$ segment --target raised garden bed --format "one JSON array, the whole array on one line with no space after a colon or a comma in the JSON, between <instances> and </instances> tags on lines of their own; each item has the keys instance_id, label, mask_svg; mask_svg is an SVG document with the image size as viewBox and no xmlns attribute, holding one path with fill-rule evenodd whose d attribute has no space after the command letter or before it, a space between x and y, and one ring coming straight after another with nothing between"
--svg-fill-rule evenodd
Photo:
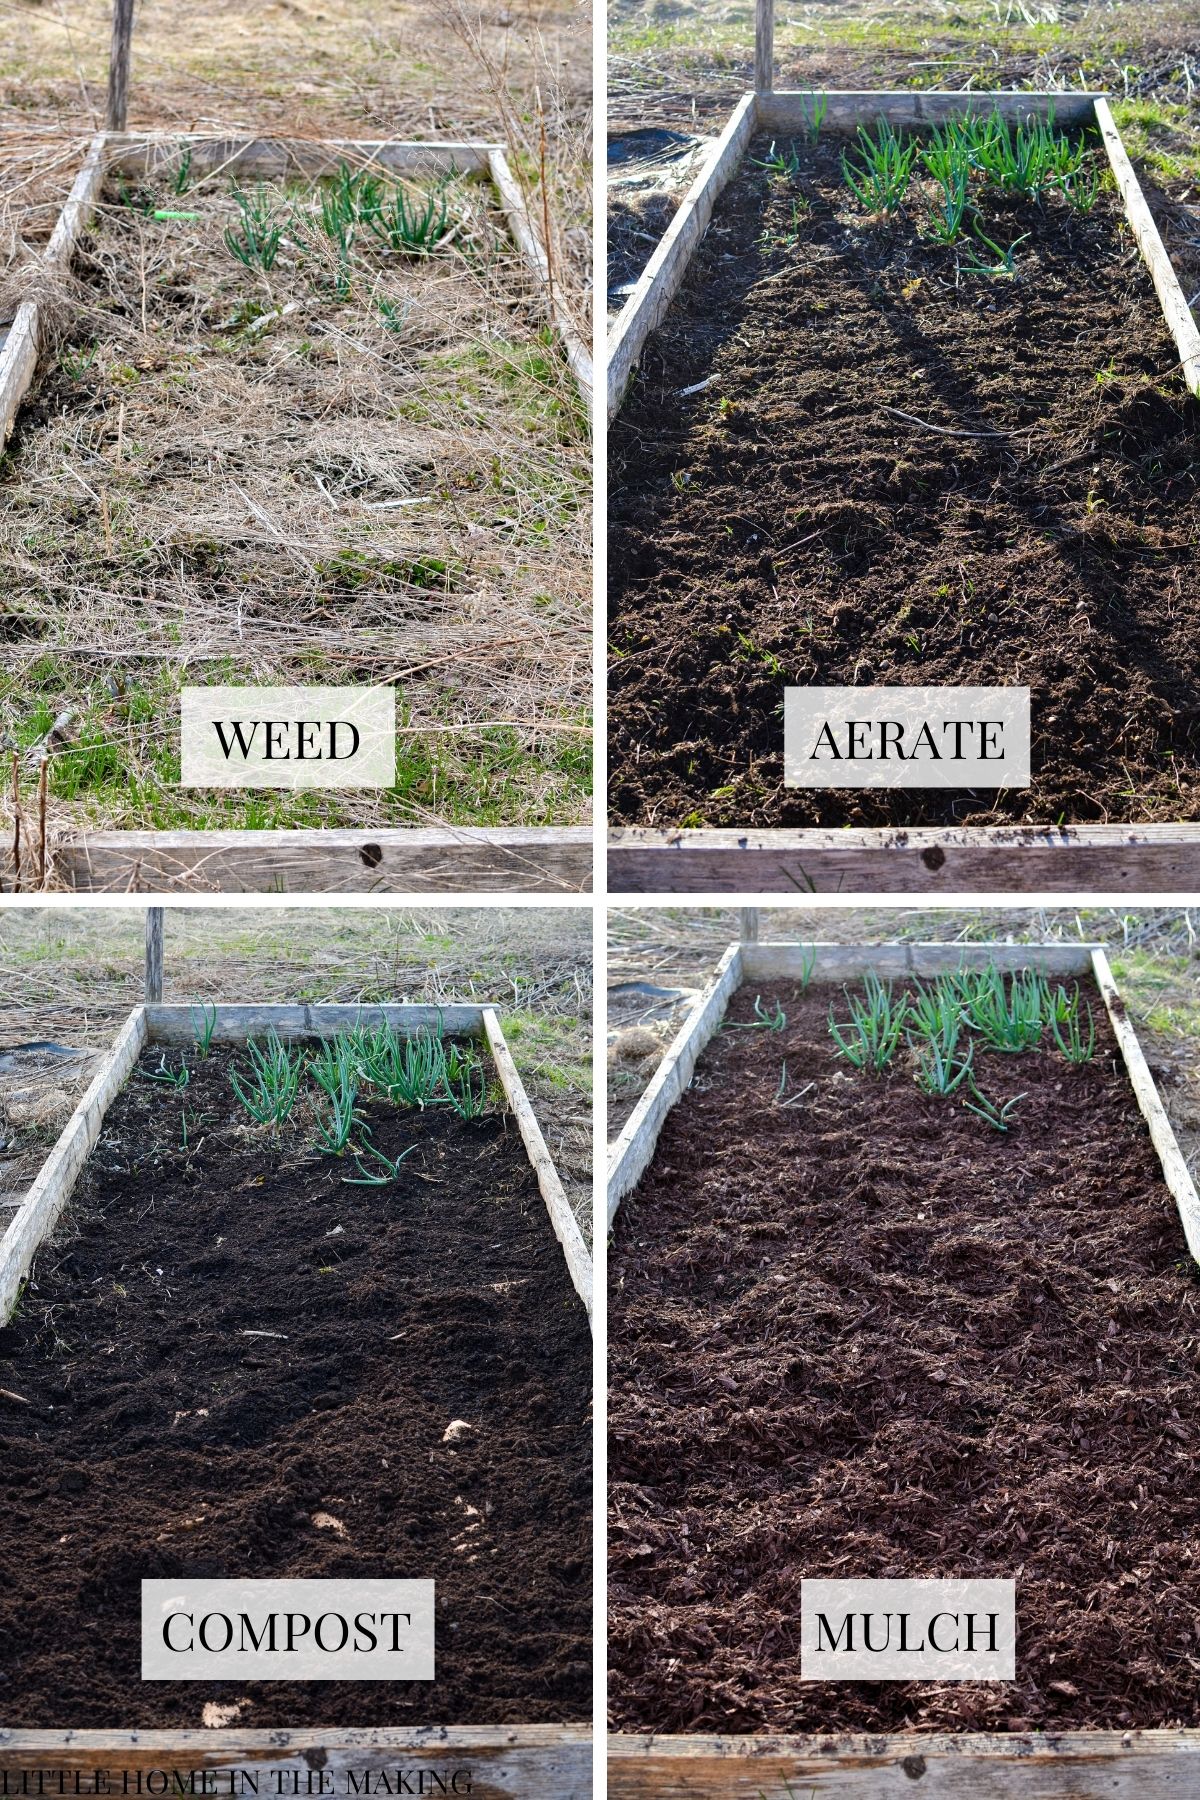
<instances>
[{"instance_id":1,"label":"raised garden bed","mask_svg":"<svg viewBox=\"0 0 1200 1800\"><path fill-rule=\"evenodd\" d=\"M1039 850L1038 886L1069 889L1133 863L1141 889L1190 885L1200 852L1195 668L1200 338L1104 100L1090 95L761 94L743 99L621 314L610 339L610 408L614 416L609 541L611 885L624 889L802 886L978 888L1027 880L1013 845ZM1032 786L1005 792L783 789L781 707L785 685L1028 684L1033 712ZM1091 146L1089 183L1108 170L1111 186L1026 200L973 176L977 224L951 245L931 238L933 184L919 172L899 213L870 213L842 178L855 131L883 119L927 145L948 120L987 120L997 111L1015 128L1034 117Z\"/></svg>"},{"instance_id":2,"label":"raised garden bed","mask_svg":"<svg viewBox=\"0 0 1200 1800\"><path fill-rule=\"evenodd\" d=\"M584 886L589 753L587 665L590 360L565 311L504 151L488 144L286 143L104 134L96 140L40 265L21 269L17 315L0 352L0 426L15 430L4 468L7 615L0 692L27 835L8 885L232 887L430 887L448 842L469 886ZM378 684L397 688L396 785L380 794L207 792L179 788L178 689L203 685ZM36 790L40 758L49 756L49 857L42 856ZM356 841L331 869L318 828L348 831ZM353 852L366 843L382 853L364 867ZM288 830L285 859L273 835Z\"/></svg>"},{"instance_id":3,"label":"raised garden bed","mask_svg":"<svg viewBox=\"0 0 1200 1800\"><path fill-rule=\"evenodd\" d=\"M490 1756L514 1748L534 1791L586 1792L591 1678L590 1526L591 1262L491 1008L217 1007L206 1054L201 1011L153 1004L131 1017L0 1243L3 1462L10 1475L4 1559L21 1622L6 1629L3 1758L54 1759L79 1742L118 1754L136 1729L158 1752L268 1761L307 1729L327 1726L345 1758L358 1737L436 1722ZM437 1581L437 1680L432 1684L141 1684L138 1584L142 1577L197 1574L318 1575L424 1574ZM466 1114L449 1104L450 1076L422 1107L357 1070L358 1110L344 1154L320 1148L334 1115L312 1073L320 1058L387 1024L393 1040L459 1044L472 1070L453 1087ZM230 1074L252 1095L250 1040L262 1048L271 1035L309 1058L294 1107L277 1129L250 1121ZM83 1650L71 1621L80 1605L104 1609L105 1634ZM482 1792L509 1791L506 1781L482 1768Z\"/></svg>"},{"instance_id":4,"label":"raised garden bed","mask_svg":"<svg viewBox=\"0 0 1200 1800\"><path fill-rule=\"evenodd\" d=\"M732 946L616 1144L610 1166L610 1692L614 1727L610 1793L786 1795L806 1788L888 1795L927 1775L931 1791L1092 1795L1168 1791L1197 1735L1178 1728L1194 1717L1196 1321L1200 1204L1103 953L1064 946L799 946ZM799 1580L830 1575L1005 1575L1017 1579L1018 1660L1015 1684L800 1683ZM946 1096L922 1093L905 1035L881 1072L853 1067L830 1034L830 1008L847 1042L850 1004L877 977L894 1001L987 968L1070 999L1078 987L1077 1035L1047 1022L1032 1048L1001 1051L972 1023L954 1053L972 1055L971 1079ZM995 1108L1015 1098L1003 1131L973 1107L978 1093Z\"/></svg>"}]
</instances>

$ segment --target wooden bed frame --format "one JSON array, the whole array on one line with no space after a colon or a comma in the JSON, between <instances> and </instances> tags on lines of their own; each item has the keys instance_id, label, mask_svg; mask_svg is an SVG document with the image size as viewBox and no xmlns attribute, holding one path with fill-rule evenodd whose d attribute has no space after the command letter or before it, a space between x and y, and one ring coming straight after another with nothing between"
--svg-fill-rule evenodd
<instances>
[{"instance_id":1,"label":"wooden bed frame","mask_svg":"<svg viewBox=\"0 0 1200 1800\"><path fill-rule=\"evenodd\" d=\"M484 1039L534 1172L573 1285L592 1321L593 1264L504 1036L497 1009L479 1004L450 1004L440 1007L405 1003L378 1005L217 1005L212 1043L237 1044L274 1030L284 1039L326 1038L359 1025L377 1026L385 1022L407 1037L427 1031ZM0 1323L6 1320L37 1251L53 1229L102 1130L106 1113L147 1046L188 1046L196 1040L196 1016L192 1006L158 1003L141 1005L132 1011L0 1240Z\"/></svg>"},{"instance_id":2,"label":"wooden bed frame","mask_svg":"<svg viewBox=\"0 0 1200 1800\"><path fill-rule=\"evenodd\" d=\"M805 1800L845 1795L867 1800L920 1796L942 1800L1155 1800L1191 1793L1200 1783L1200 1745L1200 1729L1012 1734L784 1735L753 1734L713 1736L612 1734L608 1749L608 1795L613 1800ZM1009 972L1032 967L1051 977L1095 980L1133 1089L1178 1212L1190 1255L1200 1259L1200 1200L1103 949L1087 945L888 944L872 947L745 942L728 947L611 1150L608 1177L608 1224L651 1162L666 1114L687 1090L700 1053L719 1027L733 993L745 984L783 980L842 983L874 971L881 979L927 978L958 969L994 964Z\"/></svg>"},{"instance_id":3,"label":"wooden bed frame","mask_svg":"<svg viewBox=\"0 0 1200 1800\"><path fill-rule=\"evenodd\" d=\"M285 1730L37 1730L0 1727L0 1770L161 1769L229 1771L250 1765L260 1777L264 1796L270 1772L297 1769L304 1784L310 1770L354 1771L387 1768L415 1760L444 1774L470 1769L472 1795L541 1800L586 1800L591 1792L592 1732L589 1724L572 1725L423 1727L406 1730L289 1731ZM326 1037L355 1026L387 1023L407 1035L430 1029L484 1040L534 1172L573 1287L593 1320L593 1264L505 1039L496 1008L478 1005L264 1005L217 1005L213 1043L236 1044L274 1029L284 1038ZM39 1247L52 1231L103 1128L106 1113L147 1045L186 1046L196 1039L192 1007L150 1003L132 1011L0 1242L0 1323L7 1318ZM279 1792L307 1794L305 1785Z\"/></svg>"},{"instance_id":4,"label":"wooden bed frame","mask_svg":"<svg viewBox=\"0 0 1200 1800\"><path fill-rule=\"evenodd\" d=\"M933 891L945 893L990 890L1175 892L1200 887L1200 824L1135 826L823 829L612 828L608 835L609 888L614 892ZM1188 389L1200 397L1200 334L1103 95L1090 93L897 91L828 92L822 132L849 133L885 117L896 128L912 128L994 108L1011 120L1049 116L1068 127L1094 126L1100 134L1129 225L1154 284ZM743 95L612 327L608 347L608 417L615 418L650 333L664 320L722 194L756 133L803 134L813 119L814 92L771 90L771 0L758 0L757 91Z\"/></svg>"},{"instance_id":5,"label":"wooden bed frame","mask_svg":"<svg viewBox=\"0 0 1200 1800\"><path fill-rule=\"evenodd\" d=\"M543 828L397 828L357 831L98 831L56 847L51 862L54 883L79 892L441 891L585 891L591 884L592 828ZM413 177L457 173L492 182L517 248L544 296L547 314L590 413L593 381L592 358L552 280L547 258L503 146L488 143L222 137L200 133L101 131L93 139L40 262L49 272L66 272L109 175L138 176L172 164L187 150L196 173L219 171L256 178L332 173L340 161ZM0 450L7 441L37 369L41 339L38 302L32 298L22 301L0 346ZM41 868L24 883L36 890L45 879Z\"/></svg>"},{"instance_id":6,"label":"wooden bed frame","mask_svg":"<svg viewBox=\"0 0 1200 1800\"><path fill-rule=\"evenodd\" d=\"M29 1775L28 1795L37 1794L36 1772L52 1772L54 1784L45 1786L45 1795L57 1794L60 1771L65 1778L64 1794L95 1794L95 1771L111 1775L110 1793L122 1793L122 1774L178 1773L183 1784L194 1776L193 1787L143 1788L142 1793L210 1795L242 1800L255 1794L246 1777L257 1780L261 1797L346 1798L350 1773L388 1771L396 1794L395 1771L400 1766L436 1771L447 1785L440 1790L428 1781L423 1793L454 1793L448 1782L456 1771L460 1777L458 1795L470 1794L472 1800L590 1800L592 1792L592 1731L584 1725L423 1727L408 1729L270 1730L40 1731L0 1727L0 1769L8 1774L10 1793L18 1793L22 1774ZM129 1795L138 1792L131 1778Z\"/></svg>"}]
</instances>

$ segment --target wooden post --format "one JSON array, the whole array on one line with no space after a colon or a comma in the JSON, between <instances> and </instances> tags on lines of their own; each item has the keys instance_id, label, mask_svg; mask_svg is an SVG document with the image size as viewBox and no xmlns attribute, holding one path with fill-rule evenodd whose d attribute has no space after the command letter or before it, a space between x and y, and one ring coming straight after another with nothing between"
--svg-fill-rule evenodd
<instances>
[{"instance_id":1,"label":"wooden post","mask_svg":"<svg viewBox=\"0 0 1200 1800\"><path fill-rule=\"evenodd\" d=\"M756 0L755 29L755 93L771 93L773 89L774 45L774 0Z\"/></svg>"},{"instance_id":2,"label":"wooden post","mask_svg":"<svg viewBox=\"0 0 1200 1800\"><path fill-rule=\"evenodd\" d=\"M134 0L113 0L113 17L106 114L106 129L123 133L126 127L128 102L129 73L134 10Z\"/></svg>"},{"instance_id":3,"label":"wooden post","mask_svg":"<svg viewBox=\"0 0 1200 1800\"><path fill-rule=\"evenodd\" d=\"M145 989L144 999L147 1004L161 1002L163 990L164 916L163 907L149 907L146 916Z\"/></svg>"},{"instance_id":4,"label":"wooden post","mask_svg":"<svg viewBox=\"0 0 1200 1800\"><path fill-rule=\"evenodd\" d=\"M759 908L741 908L739 912L739 933L741 944L757 943L759 939Z\"/></svg>"}]
</instances>

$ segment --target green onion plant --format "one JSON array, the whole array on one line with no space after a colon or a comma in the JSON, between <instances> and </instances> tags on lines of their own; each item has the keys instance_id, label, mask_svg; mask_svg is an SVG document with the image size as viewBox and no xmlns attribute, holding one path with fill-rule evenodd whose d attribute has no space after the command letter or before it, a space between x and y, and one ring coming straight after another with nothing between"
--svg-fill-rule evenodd
<instances>
[{"instance_id":1,"label":"green onion plant","mask_svg":"<svg viewBox=\"0 0 1200 1800\"><path fill-rule=\"evenodd\" d=\"M864 979L864 998L845 993L851 1016L849 1021L837 1023L831 1006L829 1016L829 1030L837 1052L856 1068L880 1072L890 1064L900 1044L908 1011L907 997L894 1000L890 982L885 987L871 970Z\"/></svg>"},{"instance_id":2,"label":"green onion plant","mask_svg":"<svg viewBox=\"0 0 1200 1800\"><path fill-rule=\"evenodd\" d=\"M249 1067L245 1074L244 1084L237 1068L230 1069L230 1083L239 1102L257 1124L270 1124L276 1132L290 1115L295 1103L305 1065L304 1051L294 1051L272 1029L262 1047L253 1038L247 1040L246 1051Z\"/></svg>"}]
</instances>

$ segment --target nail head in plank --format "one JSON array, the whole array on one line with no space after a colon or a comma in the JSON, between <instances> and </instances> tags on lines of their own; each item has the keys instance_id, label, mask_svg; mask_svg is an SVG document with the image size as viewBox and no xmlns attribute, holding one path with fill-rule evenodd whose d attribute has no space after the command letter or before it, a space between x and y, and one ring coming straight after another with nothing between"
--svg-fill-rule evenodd
<instances>
[{"instance_id":1,"label":"nail head in plank","mask_svg":"<svg viewBox=\"0 0 1200 1800\"><path fill-rule=\"evenodd\" d=\"M504 1036L497 1012L491 1008L483 1008L483 1027L509 1107L515 1118L555 1234L560 1244L575 1289L585 1307L589 1321L593 1319L593 1270L591 1258Z\"/></svg>"},{"instance_id":2,"label":"nail head in plank","mask_svg":"<svg viewBox=\"0 0 1200 1800\"><path fill-rule=\"evenodd\" d=\"M742 947L734 944L725 951L712 978L700 995L612 1148L609 1161L607 1218L611 1226L621 1199L631 1191L651 1161L665 1117L690 1084L698 1057L717 1029L733 993L742 984Z\"/></svg>"},{"instance_id":3,"label":"nail head in plank","mask_svg":"<svg viewBox=\"0 0 1200 1800\"><path fill-rule=\"evenodd\" d=\"M140 1007L131 1014L75 1110L0 1241L0 1323L7 1320L39 1246L52 1231L73 1190L79 1174L100 1135L106 1111L130 1073L147 1038L146 1010Z\"/></svg>"},{"instance_id":4,"label":"nail head in plank","mask_svg":"<svg viewBox=\"0 0 1200 1800\"><path fill-rule=\"evenodd\" d=\"M1093 973L1121 1052L1132 1088L1162 1166L1164 1177L1178 1208L1187 1245L1193 1259L1200 1261L1200 1198L1161 1099L1104 951L1098 948L1092 952Z\"/></svg>"},{"instance_id":5,"label":"nail head in plank","mask_svg":"<svg viewBox=\"0 0 1200 1800\"><path fill-rule=\"evenodd\" d=\"M1094 104L1095 117L1122 200L1128 221L1153 282L1167 323L1179 353L1183 375L1191 392L1200 398L1200 333L1121 139L1107 101L1098 97Z\"/></svg>"}]
</instances>

